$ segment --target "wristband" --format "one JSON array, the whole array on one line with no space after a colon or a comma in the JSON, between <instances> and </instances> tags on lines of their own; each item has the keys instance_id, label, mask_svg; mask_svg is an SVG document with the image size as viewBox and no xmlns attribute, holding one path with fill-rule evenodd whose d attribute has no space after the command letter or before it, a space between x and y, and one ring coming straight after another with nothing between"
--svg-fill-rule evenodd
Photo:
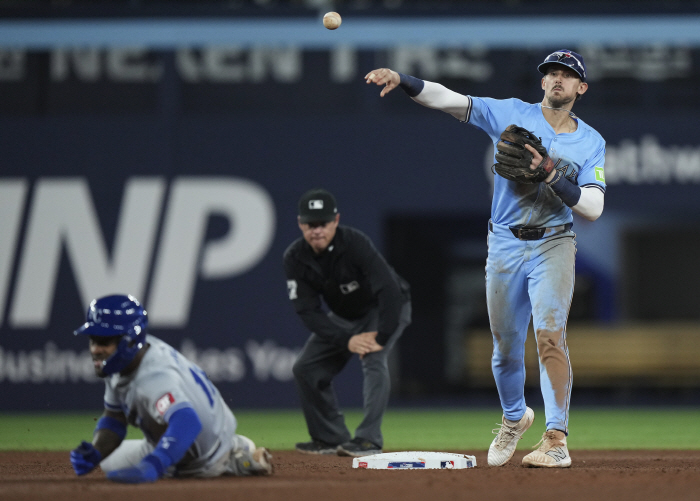
<instances>
[{"instance_id":1,"label":"wristband","mask_svg":"<svg viewBox=\"0 0 700 501\"><path fill-rule=\"evenodd\" d=\"M553 190L568 207L574 207L578 202L581 195L581 188L565 177L562 170L558 170L552 181L546 184Z\"/></svg>"},{"instance_id":2,"label":"wristband","mask_svg":"<svg viewBox=\"0 0 700 501\"><path fill-rule=\"evenodd\" d=\"M424 81L415 77L398 73L400 77L400 81L399 85L410 97L414 97L418 95L423 90L424 86Z\"/></svg>"},{"instance_id":3,"label":"wristband","mask_svg":"<svg viewBox=\"0 0 700 501\"><path fill-rule=\"evenodd\" d=\"M127 433L127 429L126 425L117 419L110 416L102 416L98 421L95 429L93 434L102 429L106 429L113 432L122 440L124 439Z\"/></svg>"}]
</instances>

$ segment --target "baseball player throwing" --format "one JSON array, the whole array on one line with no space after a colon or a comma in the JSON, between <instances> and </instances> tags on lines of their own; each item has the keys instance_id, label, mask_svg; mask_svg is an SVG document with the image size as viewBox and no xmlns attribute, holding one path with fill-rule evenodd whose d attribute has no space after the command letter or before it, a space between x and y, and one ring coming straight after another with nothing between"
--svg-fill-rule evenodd
<instances>
[{"instance_id":1,"label":"baseball player throwing","mask_svg":"<svg viewBox=\"0 0 700 501\"><path fill-rule=\"evenodd\" d=\"M574 289L575 239L572 211L592 222L602 214L605 190L604 169L605 142L597 132L571 112L573 105L588 89L583 57L569 50L561 50L548 55L538 67L544 96L541 103L530 104L514 98L502 100L461 95L433 82L425 81L384 68L371 71L365 77L367 83L382 86L381 97L399 86L415 101L425 106L443 111L487 133L495 146L495 176L491 215L489 223L486 274L487 303L494 344L492 367L504 415L488 452L488 465L501 466L510 460L522 435L534 422L534 413L526 404L524 396L524 345L531 316L536 336L540 369L540 381L545 407L546 430L538 448L523 458L522 465L536 467L569 467L571 463L567 442L572 373L566 341L566 324Z\"/></svg>"},{"instance_id":2,"label":"baseball player throwing","mask_svg":"<svg viewBox=\"0 0 700 501\"><path fill-rule=\"evenodd\" d=\"M125 483L153 482L162 477L213 477L223 475L267 475L272 473L271 456L267 449L257 448L249 438L236 434L236 419L215 387L201 369L163 341L146 333L148 321L147 312L133 296L111 295L92 301L88 309L86 322L73 333L89 336L89 346L96 374L105 379L104 413L97 423L91 443L84 441L70 453L70 460L77 475L87 474L99 465L110 480ZM140 427L145 438L141 440L124 440L128 424Z\"/></svg>"}]
</instances>

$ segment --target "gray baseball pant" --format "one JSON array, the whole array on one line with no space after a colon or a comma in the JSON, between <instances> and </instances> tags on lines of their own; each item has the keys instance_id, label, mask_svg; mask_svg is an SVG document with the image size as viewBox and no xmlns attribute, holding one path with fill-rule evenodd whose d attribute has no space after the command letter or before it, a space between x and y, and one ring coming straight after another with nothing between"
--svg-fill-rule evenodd
<instances>
[{"instance_id":1,"label":"gray baseball pant","mask_svg":"<svg viewBox=\"0 0 700 501\"><path fill-rule=\"evenodd\" d=\"M312 333L293 367L293 372L299 392L303 411L311 438L335 445L348 442L352 437L345 423L344 416L339 409L336 395L332 385L333 378L343 369L354 354L349 351L346 346L341 347ZM368 354L361 360L363 375L363 404L364 418L355 431L355 436L369 441L383 448L383 437L381 431L382 420L389 401L391 385L388 363L389 354L406 327L411 323L411 304L409 300L402 308L397 328L381 351ZM329 313L329 318L346 332L354 334L376 331L378 323L378 311L375 309L362 319L350 321Z\"/></svg>"}]
</instances>

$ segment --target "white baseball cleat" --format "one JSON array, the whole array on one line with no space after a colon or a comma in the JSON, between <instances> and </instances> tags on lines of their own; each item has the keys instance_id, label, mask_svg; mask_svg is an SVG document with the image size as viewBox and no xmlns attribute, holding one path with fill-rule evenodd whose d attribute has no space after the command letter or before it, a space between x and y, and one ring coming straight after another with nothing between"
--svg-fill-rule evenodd
<instances>
[{"instance_id":1,"label":"white baseball cleat","mask_svg":"<svg viewBox=\"0 0 700 501\"><path fill-rule=\"evenodd\" d=\"M241 449L245 450L251 454L256 450L256 446L254 442L249 438L245 436L238 434L240 435L237 435L240 441L239 444Z\"/></svg>"},{"instance_id":2,"label":"white baseball cleat","mask_svg":"<svg viewBox=\"0 0 700 501\"><path fill-rule=\"evenodd\" d=\"M497 434L490 446L488 452L488 466L501 466L508 462L512 457L515 451L518 442L534 421L534 411L530 408L526 406L526 411L522 418L517 423L510 425L503 415L502 422L499 428L494 429L493 433Z\"/></svg>"},{"instance_id":3,"label":"white baseball cleat","mask_svg":"<svg viewBox=\"0 0 700 501\"><path fill-rule=\"evenodd\" d=\"M525 456L522 461L523 466L534 467L555 467L563 468L570 467L572 463L568 450L566 436L564 432L557 430L549 430L544 433L542 438L536 446L538 449L530 453Z\"/></svg>"},{"instance_id":4,"label":"white baseball cleat","mask_svg":"<svg viewBox=\"0 0 700 501\"><path fill-rule=\"evenodd\" d=\"M255 451L252 456L253 460L253 464L254 470L256 475L271 475L274 470L272 460L272 456L268 449L262 447L258 447Z\"/></svg>"},{"instance_id":5,"label":"white baseball cleat","mask_svg":"<svg viewBox=\"0 0 700 501\"><path fill-rule=\"evenodd\" d=\"M255 443L250 439L242 435L237 435L239 442L239 448L234 451L233 458L236 462L238 475L271 475L274 470L272 462L272 455L269 450L263 447L256 447Z\"/></svg>"}]
</instances>

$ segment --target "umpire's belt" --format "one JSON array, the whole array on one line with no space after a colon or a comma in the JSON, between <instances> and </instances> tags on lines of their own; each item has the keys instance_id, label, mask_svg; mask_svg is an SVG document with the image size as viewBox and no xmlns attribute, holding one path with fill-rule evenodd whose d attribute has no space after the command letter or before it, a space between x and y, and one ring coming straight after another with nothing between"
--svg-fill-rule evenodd
<instances>
[{"instance_id":1,"label":"umpire's belt","mask_svg":"<svg viewBox=\"0 0 700 501\"><path fill-rule=\"evenodd\" d=\"M568 231L572 228L572 223L566 223L566 224L553 227L543 228L513 227L509 227L509 229L515 237L521 240L538 240L542 238L547 234L550 235L564 231ZM489 220L489 230L493 233L493 223Z\"/></svg>"}]
</instances>

